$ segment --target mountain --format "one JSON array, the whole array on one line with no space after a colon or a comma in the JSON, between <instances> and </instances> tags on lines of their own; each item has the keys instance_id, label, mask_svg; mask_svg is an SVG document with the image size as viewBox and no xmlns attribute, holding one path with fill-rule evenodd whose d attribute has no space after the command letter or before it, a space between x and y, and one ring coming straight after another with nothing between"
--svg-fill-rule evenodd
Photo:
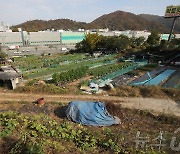
<instances>
[{"instance_id":1,"label":"mountain","mask_svg":"<svg viewBox=\"0 0 180 154\"><path fill-rule=\"evenodd\" d=\"M167 28L159 23L158 22L150 21L147 20L140 16L136 15L132 13L120 11L117 11L112 13L104 15L98 18L91 23L89 24L97 28L108 28L112 30L146 30L150 31L153 30L157 30L161 32L163 31L167 31Z\"/></svg>"},{"instance_id":2,"label":"mountain","mask_svg":"<svg viewBox=\"0 0 180 154\"><path fill-rule=\"evenodd\" d=\"M147 20L151 22L157 22L161 24L166 26L169 31L168 32L170 31L173 21L173 19L171 18L165 18L162 16L153 15L145 14L141 14L138 16L140 16ZM178 19L177 18L176 23L174 30L177 32L180 32L180 19Z\"/></svg>"},{"instance_id":3,"label":"mountain","mask_svg":"<svg viewBox=\"0 0 180 154\"><path fill-rule=\"evenodd\" d=\"M57 30L62 29L67 29L65 30L69 29L76 30L80 28L85 28L86 24L87 23L82 22L78 22L68 19L59 19L55 20L47 20L49 21L41 20L36 20L28 21L24 23L17 25L11 27L13 31L17 31L17 28L21 27L24 30L29 32L30 31L35 32L33 31L37 31L49 29L53 29Z\"/></svg>"},{"instance_id":4,"label":"mountain","mask_svg":"<svg viewBox=\"0 0 180 154\"><path fill-rule=\"evenodd\" d=\"M160 32L164 33L168 33L170 29L172 23L171 19L164 19L163 17L159 16L144 14L136 15L132 13L120 11L117 11L112 13L106 14L96 19L90 23L81 22L77 22L69 19L62 19L43 21L45 20L36 20L28 21L24 23L10 27L15 31L17 31L17 28L21 27L23 30L30 31L37 31L49 29L56 29L54 30L62 29L66 29L76 30L80 28L87 29L104 28L108 28L111 30L149 30L147 31L157 30ZM180 32L180 28L178 20L176 27L176 32Z\"/></svg>"}]
</instances>

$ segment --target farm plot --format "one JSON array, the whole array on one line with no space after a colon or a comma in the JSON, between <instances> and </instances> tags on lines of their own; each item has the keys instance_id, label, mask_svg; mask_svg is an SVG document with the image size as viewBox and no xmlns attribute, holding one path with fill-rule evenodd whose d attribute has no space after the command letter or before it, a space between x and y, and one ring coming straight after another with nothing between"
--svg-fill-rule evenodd
<instances>
[{"instance_id":1,"label":"farm plot","mask_svg":"<svg viewBox=\"0 0 180 154\"><path fill-rule=\"evenodd\" d=\"M111 64L111 61L114 60L114 55L108 56L103 56L99 58L92 58L88 57L84 54L75 54L71 55L58 55L41 57L33 56L22 58L16 58L15 61L16 66L17 66L21 69L24 76L24 77L29 78L40 78L44 76L51 75L54 73L66 71L70 69L74 69L80 66L86 66L91 67L93 64L93 66L106 65Z\"/></svg>"}]
</instances>

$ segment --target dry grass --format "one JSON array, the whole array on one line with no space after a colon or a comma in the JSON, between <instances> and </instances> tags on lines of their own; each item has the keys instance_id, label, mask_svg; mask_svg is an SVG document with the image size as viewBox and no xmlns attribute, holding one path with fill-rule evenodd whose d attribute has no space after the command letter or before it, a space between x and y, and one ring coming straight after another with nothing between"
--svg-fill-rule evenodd
<instances>
[{"instance_id":1,"label":"dry grass","mask_svg":"<svg viewBox=\"0 0 180 154\"><path fill-rule=\"evenodd\" d=\"M166 88L162 88L158 86L127 86L121 86L117 88L115 89L117 90L109 92L111 93L109 94L113 96L128 97L143 97L160 98L170 98L177 101L180 101L180 89Z\"/></svg>"}]
</instances>

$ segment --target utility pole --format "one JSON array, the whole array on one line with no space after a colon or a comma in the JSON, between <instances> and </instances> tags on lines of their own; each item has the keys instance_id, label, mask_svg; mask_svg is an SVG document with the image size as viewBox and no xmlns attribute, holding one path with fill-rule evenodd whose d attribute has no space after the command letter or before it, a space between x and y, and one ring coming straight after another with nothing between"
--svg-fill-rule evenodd
<instances>
[{"instance_id":1,"label":"utility pole","mask_svg":"<svg viewBox=\"0 0 180 154\"><path fill-rule=\"evenodd\" d=\"M60 32L60 49L62 52L62 32Z\"/></svg>"},{"instance_id":2,"label":"utility pole","mask_svg":"<svg viewBox=\"0 0 180 154\"><path fill-rule=\"evenodd\" d=\"M180 18L180 4L179 6L175 6L171 5L173 6L167 6L165 14L165 16L163 17L168 18L173 18L173 23L171 27L170 33L168 39L169 43L170 42L172 34L173 34L174 26L175 28L175 23L178 18L179 16Z\"/></svg>"},{"instance_id":3,"label":"utility pole","mask_svg":"<svg viewBox=\"0 0 180 154\"><path fill-rule=\"evenodd\" d=\"M169 43L171 39L171 38L175 25L176 21L178 17L174 17L173 22L170 33L168 39Z\"/></svg>"}]
</instances>

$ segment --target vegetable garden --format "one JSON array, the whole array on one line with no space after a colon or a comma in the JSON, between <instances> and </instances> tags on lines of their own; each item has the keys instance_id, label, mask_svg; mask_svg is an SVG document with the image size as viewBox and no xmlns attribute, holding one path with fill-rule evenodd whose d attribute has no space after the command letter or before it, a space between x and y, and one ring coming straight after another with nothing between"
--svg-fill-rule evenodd
<instances>
[{"instance_id":1,"label":"vegetable garden","mask_svg":"<svg viewBox=\"0 0 180 154\"><path fill-rule=\"evenodd\" d=\"M99 58L94 58L88 57L84 54L71 54L69 55L59 55L47 56L43 56L38 58L37 56L33 56L22 58L15 58L15 63L19 68L22 72L24 77L31 79L34 78L43 78L43 76L46 76L51 75L55 73L59 73L65 71L72 70L70 69L75 69L80 66L86 66L90 67L107 65L111 64L111 61L115 60L114 55L107 56L103 56Z\"/></svg>"}]
</instances>

